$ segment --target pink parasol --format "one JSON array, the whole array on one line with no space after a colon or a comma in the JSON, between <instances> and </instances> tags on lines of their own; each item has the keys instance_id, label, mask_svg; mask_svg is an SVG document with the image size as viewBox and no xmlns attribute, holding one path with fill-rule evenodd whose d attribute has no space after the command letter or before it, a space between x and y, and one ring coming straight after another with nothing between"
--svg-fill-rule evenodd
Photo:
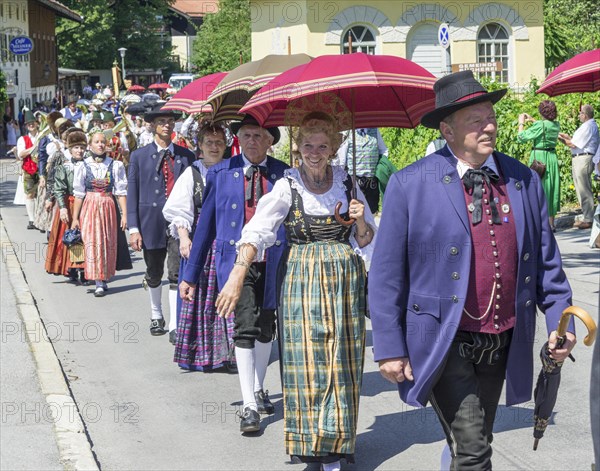
<instances>
[{"instance_id":1,"label":"pink parasol","mask_svg":"<svg viewBox=\"0 0 600 471\"><path fill-rule=\"evenodd\" d=\"M171 87L166 83L154 83L148 87L148 89L157 90L165 90Z\"/></svg>"},{"instance_id":2,"label":"pink parasol","mask_svg":"<svg viewBox=\"0 0 600 471\"><path fill-rule=\"evenodd\" d=\"M144 92L145 90L145 88L139 85L135 84L128 88L127 91L131 93L140 92Z\"/></svg>"},{"instance_id":3,"label":"pink parasol","mask_svg":"<svg viewBox=\"0 0 600 471\"><path fill-rule=\"evenodd\" d=\"M581 53L568 60L559 66L551 73L548 76L536 93L544 93L551 97L569 93L586 92L594 92L600 90L600 49L593 50Z\"/></svg>"},{"instance_id":4,"label":"pink parasol","mask_svg":"<svg viewBox=\"0 0 600 471\"><path fill-rule=\"evenodd\" d=\"M335 95L345 104L352 115L352 128L387 127L415 128L423 115L435 107L435 99L433 88L436 78L424 68L406 59L395 56L356 54L318 56L310 62L293 68L279 75L254 95L239 112L252 115L264 126L296 125L300 122L290 122L286 117L286 108L296 100L306 97L317 97L323 93Z\"/></svg>"},{"instance_id":5,"label":"pink parasol","mask_svg":"<svg viewBox=\"0 0 600 471\"><path fill-rule=\"evenodd\" d=\"M208 75L195 80L184 87L171 98L168 103L164 105L163 109L169 110L178 110L183 111L189 114L211 112L212 108L206 101L208 97L217 87L220 82L227 74L227 72L220 72Z\"/></svg>"}]
</instances>

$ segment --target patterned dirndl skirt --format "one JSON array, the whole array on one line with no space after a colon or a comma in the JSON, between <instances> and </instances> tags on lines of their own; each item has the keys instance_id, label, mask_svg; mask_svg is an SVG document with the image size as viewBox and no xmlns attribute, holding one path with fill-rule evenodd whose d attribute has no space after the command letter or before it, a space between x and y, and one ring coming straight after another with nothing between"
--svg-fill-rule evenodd
<instances>
[{"instance_id":1,"label":"patterned dirndl skirt","mask_svg":"<svg viewBox=\"0 0 600 471\"><path fill-rule=\"evenodd\" d=\"M328 462L343 458L353 463L364 357L366 300L365 295L366 274L363 262L349 244L332 241L290 246L281 288L280 309L282 332L283 395L284 403L284 428L286 453L305 462L314 461Z\"/></svg>"},{"instance_id":2,"label":"patterned dirndl skirt","mask_svg":"<svg viewBox=\"0 0 600 471\"><path fill-rule=\"evenodd\" d=\"M70 225L62 222L60 218L60 209L56 208L50 232L46 257L45 268L47 273L51 274L67 276L70 268L83 268L83 264L71 262L68 248L64 245L62 241L65 231ZM68 196L66 203L70 222L72 219L74 200L74 196Z\"/></svg>"},{"instance_id":3,"label":"patterned dirndl skirt","mask_svg":"<svg viewBox=\"0 0 600 471\"><path fill-rule=\"evenodd\" d=\"M115 273L116 269L117 233L116 210L114 200L110 193L96 192L87 192L83 204L80 217L82 238L85 252L85 277L89 280L101 280L108 281Z\"/></svg>"},{"instance_id":4,"label":"patterned dirndl skirt","mask_svg":"<svg viewBox=\"0 0 600 471\"><path fill-rule=\"evenodd\" d=\"M215 302L218 291L216 271L215 243L207 255L207 260L195 290L193 301L182 300L178 313L177 338L175 347L174 360L182 369L204 371L235 364L233 341L234 317L231 316L225 319L218 316L215 309ZM182 259L180 270L180 280L185 266L185 259Z\"/></svg>"}]
</instances>

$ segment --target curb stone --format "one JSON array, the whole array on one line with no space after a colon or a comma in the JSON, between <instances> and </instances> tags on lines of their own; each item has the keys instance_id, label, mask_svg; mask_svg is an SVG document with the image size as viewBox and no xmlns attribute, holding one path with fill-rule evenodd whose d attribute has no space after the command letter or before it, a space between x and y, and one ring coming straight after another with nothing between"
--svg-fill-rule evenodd
<instances>
[{"instance_id":1,"label":"curb stone","mask_svg":"<svg viewBox=\"0 0 600 471\"><path fill-rule=\"evenodd\" d=\"M0 245L2 249L2 260L5 264L9 275L9 281L15 295L18 314L22 320L24 330L27 334L27 340L36 364L36 369L41 391L45 398L52 415L56 439L61 461L66 470L87 471L99 471L99 466L96 460L77 406L66 382L62 368L50 341L36 305L5 227L4 222L0 219Z\"/></svg>"}]
</instances>

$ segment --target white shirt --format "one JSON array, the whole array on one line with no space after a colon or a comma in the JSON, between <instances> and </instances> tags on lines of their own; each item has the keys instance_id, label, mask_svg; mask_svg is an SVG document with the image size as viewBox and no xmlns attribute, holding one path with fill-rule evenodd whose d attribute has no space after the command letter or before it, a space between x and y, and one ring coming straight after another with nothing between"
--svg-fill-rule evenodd
<instances>
[{"instance_id":1,"label":"white shirt","mask_svg":"<svg viewBox=\"0 0 600 471\"><path fill-rule=\"evenodd\" d=\"M139 134L138 139L138 147L143 147L154 142L154 136L152 132L147 131L147 129L145 129Z\"/></svg>"},{"instance_id":2,"label":"white shirt","mask_svg":"<svg viewBox=\"0 0 600 471\"><path fill-rule=\"evenodd\" d=\"M595 154L598 148L600 138L597 124L593 118L584 122L574 133L571 142L576 146L571 149L572 154L575 155L585 153L593 155Z\"/></svg>"},{"instance_id":3,"label":"white shirt","mask_svg":"<svg viewBox=\"0 0 600 471\"><path fill-rule=\"evenodd\" d=\"M194 222L195 211L194 202L194 179L192 166L188 166L176 181L162 211L165 218L170 224L169 229L172 237L179 239L178 228L183 228L190 232ZM206 183L206 175L209 169L202 164L200 167L200 173L203 181Z\"/></svg>"},{"instance_id":4,"label":"white shirt","mask_svg":"<svg viewBox=\"0 0 600 471\"><path fill-rule=\"evenodd\" d=\"M272 190L261 198L258 203L255 214L249 222L243 227L241 239L236 244L238 248L245 243L251 244L257 248L256 260L264 260L265 250L276 242L278 229L287 217L292 203L292 191L286 178L282 178L276 182ZM348 211L348 205L344 181L347 175L346 171L341 167L332 167L333 173L333 185L329 191L321 195L311 193L305 186L298 169L294 168L286 170L284 175L292 178L294 187L302 198L305 214L316 216L325 216L334 215L336 203L342 202L341 213ZM350 243L356 253L361 256L367 265L370 263L376 235L377 225L368 205L364 205L365 223L370 225L374 233L370 244L360 248L356 239L356 225L353 225ZM365 198L361 190L357 187L357 199L365 202Z\"/></svg>"},{"instance_id":5,"label":"white shirt","mask_svg":"<svg viewBox=\"0 0 600 471\"><path fill-rule=\"evenodd\" d=\"M26 150L26 144L23 136L22 136L18 138L17 143L17 156L21 158L21 153ZM33 144L33 148L35 148L37 144L37 136L39 136L39 132L35 137L29 133L28 134L28 135L31 140Z\"/></svg>"},{"instance_id":6,"label":"white shirt","mask_svg":"<svg viewBox=\"0 0 600 471\"><path fill-rule=\"evenodd\" d=\"M95 178L103 178L107 175L108 168L113 159L106 157L104 161L99 163L91 156L84 160L85 165L77 165L75 169L73 182L74 196L83 199L86 194L85 182L87 165L90 168ZM112 169L113 185L113 194L117 196L127 196L127 179L124 166L121 161L114 161Z\"/></svg>"},{"instance_id":7,"label":"white shirt","mask_svg":"<svg viewBox=\"0 0 600 471\"><path fill-rule=\"evenodd\" d=\"M461 180L465 174L468 170L473 168L466 163L458 159L449 146L447 146L450 151L451 155L456 159L457 163L457 171ZM480 168L487 167L494 171L498 175L500 175L493 157L493 154L490 154L486 160Z\"/></svg>"}]
</instances>

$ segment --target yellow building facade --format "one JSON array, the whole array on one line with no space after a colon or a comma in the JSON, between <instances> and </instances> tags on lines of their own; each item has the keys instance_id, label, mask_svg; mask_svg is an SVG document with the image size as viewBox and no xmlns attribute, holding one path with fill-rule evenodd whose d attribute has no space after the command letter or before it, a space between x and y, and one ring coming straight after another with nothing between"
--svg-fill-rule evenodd
<instances>
[{"instance_id":1,"label":"yellow building facade","mask_svg":"<svg viewBox=\"0 0 600 471\"><path fill-rule=\"evenodd\" d=\"M350 0L251 0L252 48L253 60L272 54L305 53L314 56L349 52L348 39L350 34L353 51L400 56L417 62L438 77L445 75L458 67L477 69L479 63L499 62L498 69L484 73L494 79L507 83L518 89L526 86L533 76L541 80L545 77L543 11L543 0L501 2L455 1L450 0L425 3L397 0L354 1ZM448 47L440 45L439 36L442 23L447 25Z\"/></svg>"}]
</instances>

